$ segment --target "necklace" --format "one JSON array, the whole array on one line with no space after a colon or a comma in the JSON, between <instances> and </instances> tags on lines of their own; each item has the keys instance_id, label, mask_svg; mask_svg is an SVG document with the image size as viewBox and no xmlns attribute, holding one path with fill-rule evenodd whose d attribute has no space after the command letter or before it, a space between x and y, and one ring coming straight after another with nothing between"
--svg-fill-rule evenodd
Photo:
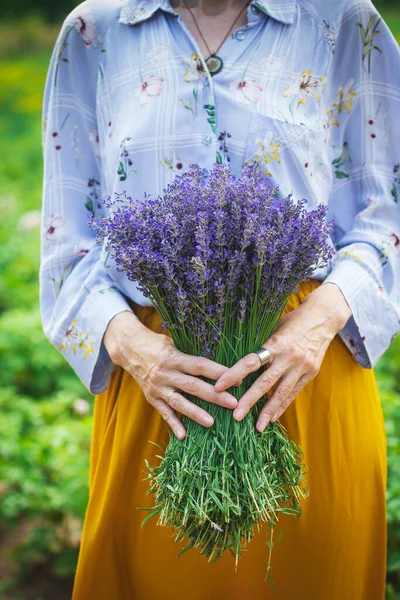
<instances>
[{"instance_id":1,"label":"necklace","mask_svg":"<svg viewBox=\"0 0 400 600\"><path fill-rule=\"evenodd\" d=\"M205 62L209 71L210 75L214 76L222 70L223 66L223 61L221 57L217 55L218 52L224 43L243 12L248 6L252 0L248 0L239 13L223 39L221 43L218 47L214 52L211 51L200 29L193 13L189 6L187 5L186 0L183 0L184 5L189 12L198 31L208 51L209 55Z\"/></svg>"}]
</instances>

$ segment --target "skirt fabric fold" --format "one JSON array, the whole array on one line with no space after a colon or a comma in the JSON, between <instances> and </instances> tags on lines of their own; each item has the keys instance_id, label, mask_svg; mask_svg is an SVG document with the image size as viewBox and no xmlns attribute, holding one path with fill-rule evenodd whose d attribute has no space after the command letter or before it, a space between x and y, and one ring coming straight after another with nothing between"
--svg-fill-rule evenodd
<instances>
[{"instance_id":1,"label":"skirt fabric fold","mask_svg":"<svg viewBox=\"0 0 400 600\"><path fill-rule=\"evenodd\" d=\"M302 447L308 471L309 497L303 501L301 518L281 516L274 535L275 540L282 536L273 551L271 572L275 585L275 590L264 580L268 551L265 541L267 529L257 533L240 560L235 573L234 558L227 552L216 564L210 564L195 548L176 559L183 545L175 543L168 528L157 526L155 517L141 528L141 523L148 513L136 508L152 506L154 497L147 495L148 483L145 473L145 458L152 465L158 464L156 456L169 438L166 424L158 413L146 400L136 381L122 368L115 369L108 390L95 397L95 402L90 464L90 492L73 592L73 600L244 600L384 600L386 569L386 511L385 498L387 481L386 440L383 415L373 370L361 369L337 335L329 346L319 373L299 394L280 419L290 437ZM159 316L153 308L135 305L136 316L153 331L162 332ZM321 282L314 280L301 285L299 291L290 298L286 311L294 310Z\"/></svg>"}]
</instances>

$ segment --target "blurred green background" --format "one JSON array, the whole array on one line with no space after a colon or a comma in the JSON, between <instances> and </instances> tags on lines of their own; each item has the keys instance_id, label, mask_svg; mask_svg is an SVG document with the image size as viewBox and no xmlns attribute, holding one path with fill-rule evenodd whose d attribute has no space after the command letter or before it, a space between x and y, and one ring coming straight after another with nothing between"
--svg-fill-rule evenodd
<instances>
[{"instance_id":1,"label":"blurred green background","mask_svg":"<svg viewBox=\"0 0 400 600\"><path fill-rule=\"evenodd\" d=\"M0 597L4 600L66 600L70 598L87 495L90 434L93 404L92 399L61 356L42 335L38 304L39 235L42 173L41 124L42 93L51 51L62 20L75 4L65 0L36 2L32 11L32 0L2 0L0 27L0 196L0 530ZM400 599L400 338L397 338L376 368L386 422L389 467L387 500L389 545L387 600ZM400 43L400 0L381 0L376 5Z\"/></svg>"}]
</instances>

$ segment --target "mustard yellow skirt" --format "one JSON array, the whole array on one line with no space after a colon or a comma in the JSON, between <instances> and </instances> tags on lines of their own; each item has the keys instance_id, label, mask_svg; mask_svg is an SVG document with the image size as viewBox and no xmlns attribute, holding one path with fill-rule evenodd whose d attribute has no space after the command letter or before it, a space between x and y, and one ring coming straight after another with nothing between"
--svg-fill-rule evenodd
<instances>
[{"instance_id":1,"label":"mustard yellow skirt","mask_svg":"<svg viewBox=\"0 0 400 600\"><path fill-rule=\"evenodd\" d=\"M308 468L310 495L304 502L301 519L282 515L274 539L278 539L281 528L284 534L272 553L272 573L275 583L275 591L264 580L267 555L264 532L258 533L241 559L236 573L233 558L228 552L216 564L211 564L194 549L179 558L175 558L182 546L174 543L169 529L157 525L153 518L141 529L141 522L147 514L136 507L152 506L152 497L146 495L149 483L144 480L145 458L155 465L159 451L150 441L162 444L168 440L166 425L157 411L149 405L135 380L120 368L114 372L108 389L95 398L90 471L90 492L72 600L384 600L386 568L386 440L383 416L373 370L363 370L354 360L340 339L336 337L330 345L318 375L299 395L282 416L281 421L294 441L303 448ZM136 307L136 315L150 329L161 332L158 314L152 307ZM314 280L302 285L298 293L293 295L286 310L293 310L320 283Z\"/></svg>"}]
</instances>

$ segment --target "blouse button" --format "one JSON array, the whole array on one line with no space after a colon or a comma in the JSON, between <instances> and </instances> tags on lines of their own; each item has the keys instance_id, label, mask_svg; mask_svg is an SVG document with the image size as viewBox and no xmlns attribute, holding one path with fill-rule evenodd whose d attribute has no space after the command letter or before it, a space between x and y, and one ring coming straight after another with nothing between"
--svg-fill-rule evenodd
<instances>
[{"instance_id":1,"label":"blouse button","mask_svg":"<svg viewBox=\"0 0 400 600\"><path fill-rule=\"evenodd\" d=\"M236 36L237 40L242 41L245 39L246 35L244 31L243 30L239 30L238 32L237 30Z\"/></svg>"},{"instance_id":2,"label":"blouse button","mask_svg":"<svg viewBox=\"0 0 400 600\"><path fill-rule=\"evenodd\" d=\"M210 145L212 141L212 139L211 135L205 135L202 139L202 144L205 145Z\"/></svg>"},{"instance_id":3,"label":"blouse button","mask_svg":"<svg viewBox=\"0 0 400 600\"><path fill-rule=\"evenodd\" d=\"M260 10L258 6L254 4L252 4L251 7L251 11L254 15L258 15L260 14Z\"/></svg>"}]
</instances>

